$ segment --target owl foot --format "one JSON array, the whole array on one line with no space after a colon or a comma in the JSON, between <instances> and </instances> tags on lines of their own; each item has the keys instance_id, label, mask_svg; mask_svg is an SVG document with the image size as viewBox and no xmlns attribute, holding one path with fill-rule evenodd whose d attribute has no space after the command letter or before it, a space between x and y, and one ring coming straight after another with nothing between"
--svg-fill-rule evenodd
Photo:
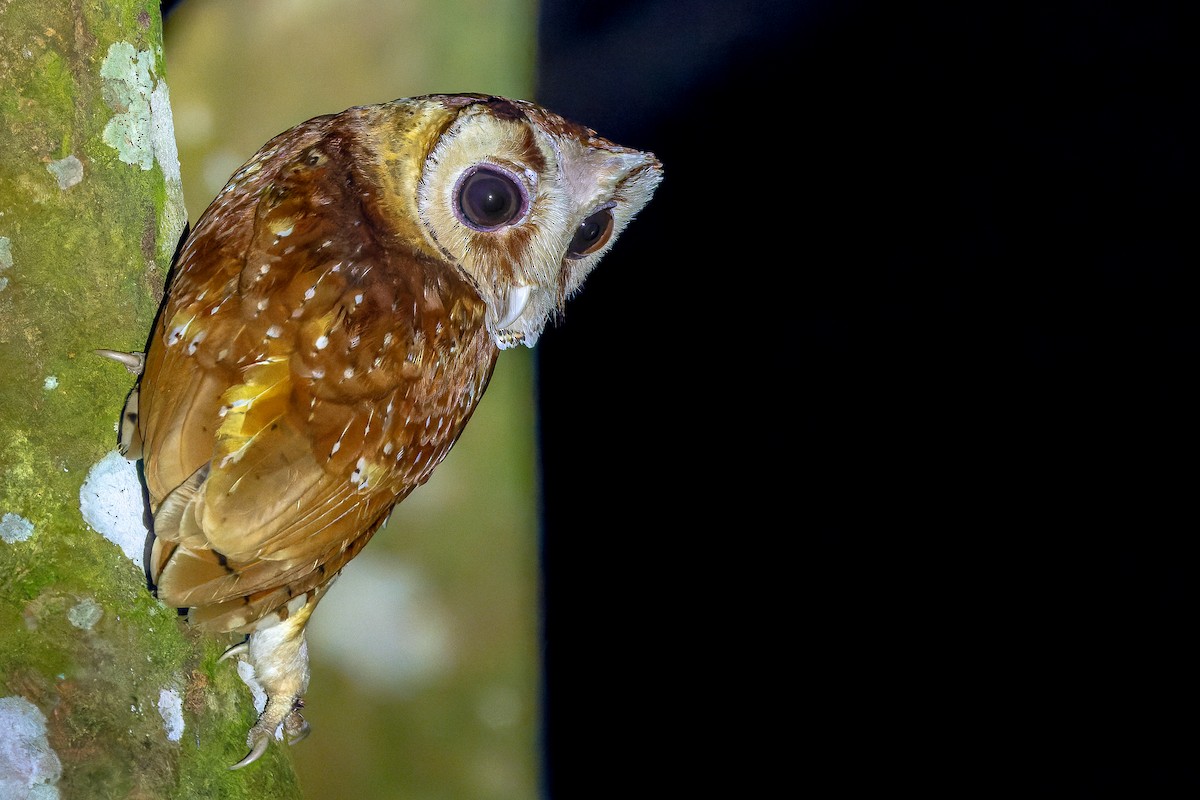
<instances>
[{"instance_id":1,"label":"owl foot","mask_svg":"<svg viewBox=\"0 0 1200 800\"><path fill-rule=\"evenodd\" d=\"M281 724L284 740L292 746L307 736L311 729L309 723L302 717L303 699L299 697L291 698L272 696L263 712L256 723L250 730L247 737L247 744L250 748L249 753L242 759L227 769L236 770L251 764L263 755Z\"/></svg>"},{"instance_id":2,"label":"owl foot","mask_svg":"<svg viewBox=\"0 0 1200 800\"><path fill-rule=\"evenodd\" d=\"M299 741L309 734L310 726L301 713L309 678L307 647L303 629L311 610L308 606L309 613L300 613L251 633L245 642L234 645L222 655L221 660L243 656L254 669L254 680L267 695L267 702L247 736L248 754L228 769L233 770L247 766L261 757L277 734L290 745Z\"/></svg>"}]
</instances>

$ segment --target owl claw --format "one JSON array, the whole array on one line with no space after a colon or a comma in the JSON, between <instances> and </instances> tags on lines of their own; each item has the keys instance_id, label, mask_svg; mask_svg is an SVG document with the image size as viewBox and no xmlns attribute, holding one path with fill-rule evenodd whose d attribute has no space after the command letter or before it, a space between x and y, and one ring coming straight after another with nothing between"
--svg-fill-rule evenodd
<instances>
[{"instance_id":1,"label":"owl claw","mask_svg":"<svg viewBox=\"0 0 1200 800\"><path fill-rule=\"evenodd\" d=\"M249 744L251 744L251 750L243 759L227 768L231 771L245 767L257 760L264 754L270 742L270 734L252 729L249 738Z\"/></svg>"},{"instance_id":2,"label":"owl claw","mask_svg":"<svg viewBox=\"0 0 1200 800\"><path fill-rule=\"evenodd\" d=\"M140 376L143 371L145 362L145 357L144 353L138 352L125 352L106 349L95 349L94 353L103 357L111 359L122 363L131 374Z\"/></svg>"},{"instance_id":3,"label":"owl claw","mask_svg":"<svg viewBox=\"0 0 1200 800\"><path fill-rule=\"evenodd\" d=\"M218 663L235 658L241 655L248 653L249 648L248 639L228 648L218 659Z\"/></svg>"},{"instance_id":4,"label":"owl claw","mask_svg":"<svg viewBox=\"0 0 1200 800\"><path fill-rule=\"evenodd\" d=\"M303 717L300 712L298 707L285 719L284 726L285 739L289 745L294 745L308 736L311 731L311 726ZM299 705L302 705L302 701L297 701Z\"/></svg>"}]
</instances>

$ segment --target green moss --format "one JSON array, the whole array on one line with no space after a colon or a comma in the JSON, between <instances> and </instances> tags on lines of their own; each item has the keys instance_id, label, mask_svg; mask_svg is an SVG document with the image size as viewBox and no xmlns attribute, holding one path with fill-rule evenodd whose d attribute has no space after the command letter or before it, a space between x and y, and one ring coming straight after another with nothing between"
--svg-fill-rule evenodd
<instances>
[{"instance_id":1,"label":"green moss","mask_svg":"<svg viewBox=\"0 0 1200 800\"><path fill-rule=\"evenodd\" d=\"M36 58L35 77L27 86L30 100L39 104L38 114L58 118L69 119L73 111L73 100L72 95L74 84L66 59L57 51L47 48Z\"/></svg>"},{"instance_id":2,"label":"green moss","mask_svg":"<svg viewBox=\"0 0 1200 800\"><path fill-rule=\"evenodd\" d=\"M169 129L155 128L154 96L164 97L159 6L150 2L59 3L13 0L5 5L3 30L0 57L0 123L6 128L6 146L0 149L0 271L6 283L0 291L0 403L0 513L18 514L35 527L28 540L0 543L0 693L21 695L47 713L49 742L65 763L59 792L68 797L295 797L297 793L286 752L273 754L252 772L230 773L224 768L244 754L244 736L255 715L249 694L230 663L212 669L213 694L194 690L182 741L169 741L156 703L164 688L186 691L226 644L200 637L146 591L144 575L116 546L84 525L79 508L79 490L91 467L116 445L114 426L133 379L122 367L93 355L93 348L143 349L183 215L179 186L152 139L169 135ZM151 139L149 165L143 152L108 145L104 134L126 103L142 103L137 119ZM83 168L81 181L73 160L69 183L47 166L73 156ZM112 47L129 62L130 71L100 69Z\"/></svg>"}]
</instances>

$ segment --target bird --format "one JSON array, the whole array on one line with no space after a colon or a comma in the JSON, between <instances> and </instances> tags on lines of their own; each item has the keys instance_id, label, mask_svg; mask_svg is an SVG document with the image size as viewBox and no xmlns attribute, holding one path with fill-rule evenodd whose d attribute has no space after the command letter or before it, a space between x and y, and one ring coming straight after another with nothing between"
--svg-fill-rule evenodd
<instances>
[{"instance_id":1,"label":"bird","mask_svg":"<svg viewBox=\"0 0 1200 800\"><path fill-rule=\"evenodd\" d=\"M427 481L462 433L486 389L501 350L535 344L547 325L561 322L564 307L632 219L648 204L664 174L655 154L619 145L529 100L468 93L421 95L314 117L272 138L236 171L182 240L144 353L96 352L122 361L138 376L122 412L120 449L131 460L141 459L152 524L147 573L155 594L200 630L246 636L222 657L248 659L268 700L245 739L250 752L229 769L239 769L257 760L276 737L294 744L310 731L301 711L310 676L304 628L333 581L384 523L394 506Z\"/></svg>"}]
</instances>

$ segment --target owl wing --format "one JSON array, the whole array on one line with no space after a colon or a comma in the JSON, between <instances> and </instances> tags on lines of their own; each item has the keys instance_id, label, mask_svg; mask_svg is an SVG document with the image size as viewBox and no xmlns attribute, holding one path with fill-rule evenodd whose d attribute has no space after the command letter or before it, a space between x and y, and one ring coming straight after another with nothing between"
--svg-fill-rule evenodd
<instances>
[{"instance_id":1,"label":"owl wing","mask_svg":"<svg viewBox=\"0 0 1200 800\"><path fill-rule=\"evenodd\" d=\"M180 256L169 305L164 309L149 351L143 387L160 387L140 401L156 540L149 569L162 600L192 610L193 621L211 629L244 630L273 609L284 616L297 597L315 600L327 582L363 547L396 502L425 480L450 449L486 386L496 355L483 328L484 305L468 284L447 265L432 264L397 243L383 241L363 202L368 191L334 133L313 124L266 144L206 213ZM278 148L295 149L295 157L278 158Z\"/></svg>"}]
</instances>

